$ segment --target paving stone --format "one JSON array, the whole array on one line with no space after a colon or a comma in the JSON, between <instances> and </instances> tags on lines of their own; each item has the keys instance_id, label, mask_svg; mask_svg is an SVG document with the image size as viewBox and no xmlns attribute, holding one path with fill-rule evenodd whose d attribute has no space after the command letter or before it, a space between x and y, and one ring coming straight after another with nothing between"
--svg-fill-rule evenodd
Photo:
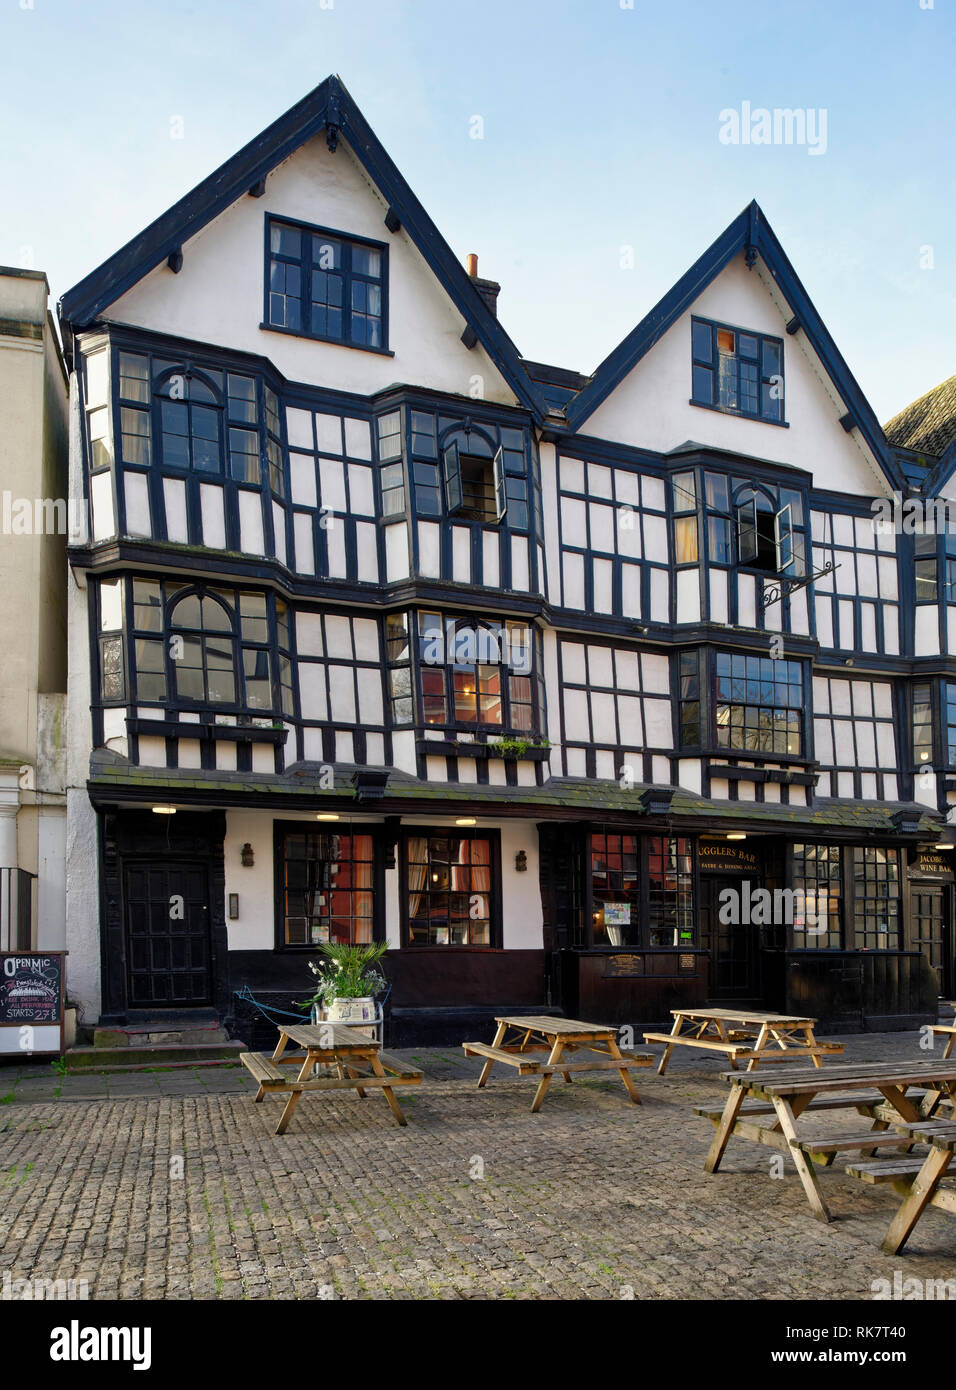
<instances>
[{"instance_id":1,"label":"paving stone","mask_svg":"<svg viewBox=\"0 0 956 1390\"><path fill-rule=\"evenodd\" d=\"M0 1176L0 1268L15 1277L86 1278L91 1298L419 1300L869 1298L873 1282L900 1268L922 1279L951 1277L956 1228L947 1213L929 1211L902 1256L890 1260L879 1252L896 1196L846 1179L839 1163L821 1176L836 1220L826 1229L813 1218L791 1164L782 1180L772 1178L767 1151L733 1139L719 1175L702 1172L713 1128L690 1107L723 1101L722 1059L688 1051L674 1056L666 1076L636 1074L644 1105L631 1107L617 1082L555 1084L538 1116L530 1114L531 1082L495 1074L482 1093L474 1085L481 1064L439 1050L411 1053L427 1071L404 1128L396 1127L381 1097L305 1096L285 1137L273 1135L279 1102L272 1096L256 1107L252 1079L170 1072L144 1079L64 1076L51 1086L30 1066L0 1067L0 1095L14 1095L0 1110L4 1155ZM845 1060L923 1058L915 1033L848 1037ZM471 1179L475 1155L484 1158L484 1179ZM182 1176L171 1176L172 1156L183 1158Z\"/></svg>"}]
</instances>

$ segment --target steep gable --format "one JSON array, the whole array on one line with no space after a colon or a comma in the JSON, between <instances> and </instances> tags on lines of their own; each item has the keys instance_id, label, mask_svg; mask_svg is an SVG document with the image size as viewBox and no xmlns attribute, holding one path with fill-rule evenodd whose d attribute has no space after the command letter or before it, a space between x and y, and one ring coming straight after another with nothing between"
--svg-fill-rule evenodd
<instances>
[{"instance_id":1,"label":"steep gable","mask_svg":"<svg viewBox=\"0 0 956 1390\"><path fill-rule=\"evenodd\" d=\"M689 438L703 438L716 447L773 460L811 472L815 486L871 496L901 486L900 472L874 415L757 207L752 203L595 372L594 377L567 408L569 425L590 435L667 452ZM784 345L785 427L692 404L691 320L694 316L781 339Z\"/></svg>"},{"instance_id":2,"label":"steep gable","mask_svg":"<svg viewBox=\"0 0 956 1390\"><path fill-rule=\"evenodd\" d=\"M516 348L372 132L341 82L331 77L62 298L59 312L67 332L107 319L268 355L287 376L366 393L400 380L522 405L543 416L544 400L523 369ZM343 233L368 237L387 244L390 263L390 356L343 349L307 339L263 331L265 211Z\"/></svg>"}]
</instances>

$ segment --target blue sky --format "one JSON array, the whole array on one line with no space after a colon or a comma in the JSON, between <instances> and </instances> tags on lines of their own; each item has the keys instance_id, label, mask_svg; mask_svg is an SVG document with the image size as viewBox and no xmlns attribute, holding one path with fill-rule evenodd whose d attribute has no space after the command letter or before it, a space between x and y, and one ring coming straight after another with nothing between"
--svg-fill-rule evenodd
<instances>
[{"instance_id":1,"label":"blue sky","mask_svg":"<svg viewBox=\"0 0 956 1390\"><path fill-rule=\"evenodd\" d=\"M953 89L956 0L780 0L769 7L706 0L531 0L34 0L0 0L0 50L3 55L0 262L46 269L56 298L327 75L337 71L456 253L479 252L481 273L501 281L500 317L524 355L590 372L753 196L758 200L881 420L956 371L956 130ZM801 146L720 143L721 111L763 107L826 111L828 148L818 156ZM633 269L621 268L621 246L633 247ZM484 139L469 138L474 115L484 122ZM183 139L169 138L174 118L182 118Z\"/></svg>"}]
</instances>

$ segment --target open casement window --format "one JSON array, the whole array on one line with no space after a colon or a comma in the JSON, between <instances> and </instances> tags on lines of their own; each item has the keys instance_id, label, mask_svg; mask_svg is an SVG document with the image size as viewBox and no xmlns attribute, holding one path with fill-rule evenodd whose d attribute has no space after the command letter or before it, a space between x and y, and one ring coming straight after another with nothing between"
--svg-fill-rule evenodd
<instances>
[{"instance_id":1,"label":"open casement window","mask_svg":"<svg viewBox=\"0 0 956 1390\"><path fill-rule=\"evenodd\" d=\"M787 503L775 512L770 501L761 496L754 495L740 503L737 510L739 563L768 573L797 575L803 573L804 565L802 535L795 531L791 504Z\"/></svg>"},{"instance_id":2,"label":"open casement window","mask_svg":"<svg viewBox=\"0 0 956 1390\"><path fill-rule=\"evenodd\" d=\"M504 470L503 451L500 447L493 458L493 473L496 505L497 509L497 518L500 523L507 513L507 497Z\"/></svg>"},{"instance_id":3,"label":"open casement window","mask_svg":"<svg viewBox=\"0 0 956 1390\"><path fill-rule=\"evenodd\" d=\"M461 452L457 443L453 441L442 450L446 510L462 520L470 520L490 524L499 523L506 517L508 500L502 449L498 449L493 458L486 458Z\"/></svg>"},{"instance_id":4,"label":"open casement window","mask_svg":"<svg viewBox=\"0 0 956 1390\"><path fill-rule=\"evenodd\" d=\"M462 491L460 457L457 443L452 442L443 451L442 457L443 463L446 506L449 513L455 513L461 509L463 500Z\"/></svg>"}]
</instances>

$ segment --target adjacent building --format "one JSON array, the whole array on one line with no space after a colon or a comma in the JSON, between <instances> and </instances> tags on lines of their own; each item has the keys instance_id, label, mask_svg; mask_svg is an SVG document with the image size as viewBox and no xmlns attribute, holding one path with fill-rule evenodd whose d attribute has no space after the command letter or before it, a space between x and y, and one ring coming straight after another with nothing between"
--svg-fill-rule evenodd
<instances>
[{"instance_id":1,"label":"adjacent building","mask_svg":"<svg viewBox=\"0 0 956 1390\"><path fill-rule=\"evenodd\" d=\"M453 254L339 81L332 77L63 297L59 311L72 374L71 487L89 500L85 538L70 547L69 979L89 1021L131 1022L165 1010L209 1009L248 1032L237 989L285 1008L308 989L307 963L322 940L387 940L391 1042L457 1040L496 1011L547 1008L624 1023L660 1023L677 1003L718 998L814 1013L840 1029L906 1027L935 1017L938 994L952 990L951 709L955 607L944 541L917 541L892 519L895 500L947 487L946 467L916 468L910 450L890 443L757 204L748 206L591 376L522 358L496 316L499 286Z\"/></svg>"},{"instance_id":2,"label":"adjacent building","mask_svg":"<svg viewBox=\"0 0 956 1390\"><path fill-rule=\"evenodd\" d=\"M0 437L0 720L0 951L61 950L65 948L66 737L65 720L67 644L66 561L70 509L67 488L67 379L56 328L48 308L49 286L43 272L0 266L0 404L4 424Z\"/></svg>"}]
</instances>

